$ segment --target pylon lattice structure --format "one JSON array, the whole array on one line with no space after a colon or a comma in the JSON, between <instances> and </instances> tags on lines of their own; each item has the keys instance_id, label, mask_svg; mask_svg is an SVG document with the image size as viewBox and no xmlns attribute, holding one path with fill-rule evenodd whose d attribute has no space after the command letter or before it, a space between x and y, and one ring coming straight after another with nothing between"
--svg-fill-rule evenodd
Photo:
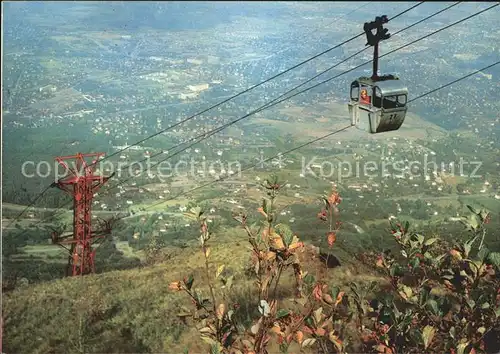
<instances>
[{"instance_id":1,"label":"pylon lattice structure","mask_svg":"<svg viewBox=\"0 0 500 354\"><path fill-rule=\"evenodd\" d=\"M92 223L91 208L93 196L100 187L107 182L110 177L105 177L94 174L97 161L105 154L103 153L93 153L85 154L80 153L70 156L56 157L56 161L66 169L65 176L53 184L55 186L73 196L73 232L68 235L60 237L53 234L53 242L59 245L69 251L68 268L67 266L66 275L71 276L83 275L95 272L94 258L97 247L94 249L94 244L107 236L111 231L109 227L104 230L96 231L92 229ZM70 167L66 161L73 160L73 167ZM92 164L88 164L86 159L93 158Z\"/></svg>"}]
</instances>

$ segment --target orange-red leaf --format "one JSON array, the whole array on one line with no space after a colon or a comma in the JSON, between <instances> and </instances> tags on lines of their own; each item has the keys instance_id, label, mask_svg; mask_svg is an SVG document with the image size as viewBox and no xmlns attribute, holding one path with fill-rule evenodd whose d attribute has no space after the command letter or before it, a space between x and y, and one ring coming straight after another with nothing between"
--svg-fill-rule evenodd
<instances>
[{"instance_id":1,"label":"orange-red leaf","mask_svg":"<svg viewBox=\"0 0 500 354\"><path fill-rule=\"evenodd\" d=\"M298 330L295 334L295 339L299 345L300 344L301 344L303 340L304 335L303 332L299 331Z\"/></svg>"},{"instance_id":2,"label":"orange-red leaf","mask_svg":"<svg viewBox=\"0 0 500 354\"><path fill-rule=\"evenodd\" d=\"M329 247L332 247L336 241L336 233L334 232L329 232L327 235L327 239Z\"/></svg>"},{"instance_id":3,"label":"orange-red leaf","mask_svg":"<svg viewBox=\"0 0 500 354\"><path fill-rule=\"evenodd\" d=\"M269 252L262 258L266 261L267 261L274 259L276 256L277 255L273 252Z\"/></svg>"},{"instance_id":4,"label":"orange-red leaf","mask_svg":"<svg viewBox=\"0 0 500 354\"><path fill-rule=\"evenodd\" d=\"M326 334L326 330L323 328L318 328L315 330L315 334L319 336L324 336Z\"/></svg>"},{"instance_id":5,"label":"orange-red leaf","mask_svg":"<svg viewBox=\"0 0 500 354\"><path fill-rule=\"evenodd\" d=\"M291 244L288 248L290 250L297 249L295 248L300 248L304 246L303 242L295 242Z\"/></svg>"},{"instance_id":6,"label":"orange-red leaf","mask_svg":"<svg viewBox=\"0 0 500 354\"><path fill-rule=\"evenodd\" d=\"M218 307L216 313L217 318L221 321L224 315L225 310L225 306L222 302Z\"/></svg>"},{"instance_id":7,"label":"orange-red leaf","mask_svg":"<svg viewBox=\"0 0 500 354\"><path fill-rule=\"evenodd\" d=\"M458 260L461 260L462 258L461 253L458 251L454 249L453 249L449 252L452 257Z\"/></svg>"},{"instance_id":8,"label":"orange-red leaf","mask_svg":"<svg viewBox=\"0 0 500 354\"><path fill-rule=\"evenodd\" d=\"M323 286L322 284L318 284L314 287L313 291L313 295L315 299L319 301L322 300L322 296L323 294L322 290Z\"/></svg>"},{"instance_id":9,"label":"orange-red leaf","mask_svg":"<svg viewBox=\"0 0 500 354\"><path fill-rule=\"evenodd\" d=\"M267 215L264 211L262 207L259 207L257 210L258 212L267 218Z\"/></svg>"},{"instance_id":10,"label":"orange-red leaf","mask_svg":"<svg viewBox=\"0 0 500 354\"><path fill-rule=\"evenodd\" d=\"M346 292L339 292L339 294L338 295L334 306L337 306L342 300L345 293Z\"/></svg>"},{"instance_id":11,"label":"orange-red leaf","mask_svg":"<svg viewBox=\"0 0 500 354\"><path fill-rule=\"evenodd\" d=\"M280 326L276 324L271 328L271 330L270 331L277 334L281 336L284 336L284 334L281 330Z\"/></svg>"},{"instance_id":12,"label":"orange-red leaf","mask_svg":"<svg viewBox=\"0 0 500 354\"><path fill-rule=\"evenodd\" d=\"M271 242L271 245L275 248L279 250L281 250L285 248L285 246L281 237L282 236L277 235L273 235Z\"/></svg>"},{"instance_id":13,"label":"orange-red leaf","mask_svg":"<svg viewBox=\"0 0 500 354\"><path fill-rule=\"evenodd\" d=\"M174 282L170 283L169 288L170 289L175 291L179 291L182 290L182 283L179 281Z\"/></svg>"},{"instance_id":14,"label":"orange-red leaf","mask_svg":"<svg viewBox=\"0 0 500 354\"><path fill-rule=\"evenodd\" d=\"M450 251L450 255L454 258L458 260L461 260L462 258L462 254L458 251L454 249Z\"/></svg>"},{"instance_id":15,"label":"orange-red leaf","mask_svg":"<svg viewBox=\"0 0 500 354\"><path fill-rule=\"evenodd\" d=\"M334 191L331 192L333 193L329 196L328 201L330 204L331 205L339 205L342 200L338 192Z\"/></svg>"}]
</instances>

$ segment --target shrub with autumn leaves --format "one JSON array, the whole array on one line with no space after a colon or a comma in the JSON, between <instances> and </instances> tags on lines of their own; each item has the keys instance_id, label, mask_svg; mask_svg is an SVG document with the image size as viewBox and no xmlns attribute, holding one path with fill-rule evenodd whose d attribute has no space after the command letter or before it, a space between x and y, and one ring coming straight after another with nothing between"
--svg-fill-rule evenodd
<instances>
[{"instance_id":1,"label":"shrub with autumn leaves","mask_svg":"<svg viewBox=\"0 0 500 354\"><path fill-rule=\"evenodd\" d=\"M248 329L235 321L236 308L227 306L227 296L217 299L216 291L208 265L210 253L208 243L211 236L205 215L199 208L192 209L186 216L197 220L200 225L200 246L205 259L207 283L210 296L205 296L193 287L194 281L192 276L170 284L170 288L175 291L184 291L191 299L195 309L180 314L185 320L188 316L196 321L202 338L209 344L211 353L268 353L269 341L274 341L285 354L293 341L303 348L318 346L323 353L344 352L344 343L341 341L346 312L342 304L344 293L337 288L328 289L327 285L316 281L314 277L303 270L299 261L298 253L304 249L304 245L286 224L276 224L275 201L283 185L274 175L261 184L266 189L268 198L264 199L258 211L264 218L262 225L258 228L248 225L246 214L235 214L234 218L246 232L251 248L259 315ZM277 292L282 274L287 271L293 272L296 283L294 309L284 307ZM232 281L221 276L223 267L219 267L214 278L221 280L226 292L231 290ZM340 198L337 193L337 200L332 195L331 205L338 205Z\"/></svg>"},{"instance_id":2,"label":"shrub with autumn leaves","mask_svg":"<svg viewBox=\"0 0 500 354\"><path fill-rule=\"evenodd\" d=\"M184 292L191 298L194 309L179 314L185 321L189 317L195 321L202 339L210 344L210 353L267 354L272 343L285 353L291 348L310 349L320 353L343 353L353 348L372 353L396 353L445 352L465 354L486 351L485 338L497 329L500 313L500 290L493 263L498 259L498 254L488 252L484 246L484 225L490 216L484 211L475 212L468 224L474 237L469 241L450 249L445 242L436 238L427 238L409 230L409 223L391 223L392 236L401 249L401 255L385 254L372 259L372 265L387 276L390 289L382 289L375 281L367 285L352 283L346 293L305 271L299 261L299 254L305 246L286 224L276 223L275 202L283 184L273 175L262 184L268 194L258 211L264 219L260 227L249 226L246 214L235 214L234 218L246 232L251 249L253 275L255 279L255 297L258 301L259 314L248 328L237 322L235 314L239 306L229 306L228 294L232 291L233 277L223 277L223 266L219 267L214 276L209 269L210 249L208 243L211 238L206 216L199 208L191 209L187 216L198 221L200 228L200 245L205 262L206 278L209 295L205 296L193 287L194 280L192 276L170 284L171 290ZM330 195L322 198L324 208L317 216L330 225L326 237L329 247L333 248L340 225L338 207L342 199L334 190ZM295 299L287 304L277 293L283 273L291 271L295 278ZM481 240L479 250L471 257L473 246L477 239ZM376 290L382 290L382 295L374 296ZM215 281L221 282L222 287L217 287Z\"/></svg>"},{"instance_id":3,"label":"shrub with autumn leaves","mask_svg":"<svg viewBox=\"0 0 500 354\"><path fill-rule=\"evenodd\" d=\"M500 283L497 276L500 254L489 252L484 245L484 224L488 222L490 215L486 210L477 211L469 206L472 213L469 218L463 218L464 223L472 234L472 238L465 242L451 246L438 238L426 238L422 235L411 231L409 223L391 223L391 232L400 249L400 255L388 253L378 256L375 262L376 266L384 272L390 281L391 291L386 291L384 296L370 302L366 300L361 304L369 309L366 316L358 323L366 349L386 353L419 353L423 352L464 354L491 351L494 345L498 345L500 309Z\"/></svg>"},{"instance_id":4,"label":"shrub with autumn leaves","mask_svg":"<svg viewBox=\"0 0 500 354\"><path fill-rule=\"evenodd\" d=\"M329 230L327 234L327 238L328 246L332 248L336 240L336 233L340 228L341 222L334 219L339 217L339 212L338 205L341 203L342 199L339 194L335 190L328 196L321 197L325 208L318 214L318 218L323 221L328 222Z\"/></svg>"}]
</instances>

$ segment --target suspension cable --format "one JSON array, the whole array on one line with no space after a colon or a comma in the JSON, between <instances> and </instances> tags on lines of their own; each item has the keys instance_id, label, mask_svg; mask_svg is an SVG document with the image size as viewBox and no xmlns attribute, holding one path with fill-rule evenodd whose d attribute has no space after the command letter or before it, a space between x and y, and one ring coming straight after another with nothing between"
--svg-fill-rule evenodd
<instances>
[{"instance_id":1,"label":"suspension cable","mask_svg":"<svg viewBox=\"0 0 500 354\"><path fill-rule=\"evenodd\" d=\"M389 52L381 56L382 57L390 54L428 37L432 35L440 32L445 29L449 28L455 25L480 14L493 8L500 4L496 4L463 19L455 22L438 30ZM261 106L260 110L266 109L279 103L289 99L301 93L309 90L329 81L330 81L337 77L354 70L359 67L371 62L367 62L355 68L349 70L319 83L284 99L277 102L271 105L266 105L265 108ZM495 62L497 63L492 64L473 73L471 73L454 81L419 96L409 101L410 102L430 94L453 84L500 63L500 62ZM326 135L313 141L292 150L293 151L313 143L320 140L324 139L336 133L347 129L347 127L340 130ZM279 154L282 155L292 151L284 152ZM160 204L165 202L172 199L167 199L169 200L159 202ZM213 181L209 183L214 183L218 181ZM56 212L63 207L61 206ZM51 217L56 214L54 213L50 218ZM207 184L202 186L205 187ZM216 129L220 129L220 127ZM187 193L192 191L188 191Z\"/></svg>"},{"instance_id":2,"label":"suspension cable","mask_svg":"<svg viewBox=\"0 0 500 354\"><path fill-rule=\"evenodd\" d=\"M91 164L91 166L110 158L134 146L136 146L150 139L168 131L180 125L201 115L222 105L275 79L295 69L348 43L364 35L364 33L361 33L344 41L295 65L273 76L230 97L195 114L145 138L144 138L133 144L125 147ZM8 226L9 227L16 221L46 193L50 189L52 185L49 186L30 202L28 206L22 210L22 212L16 216ZM407 9L394 16L392 20L421 5L425 1L421 1ZM346 14L343 16L346 16L368 5L370 3L366 3ZM170 149L174 149L182 145L187 142L183 142ZM59 209L67 204L57 208Z\"/></svg>"},{"instance_id":3,"label":"suspension cable","mask_svg":"<svg viewBox=\"0 0 500 354\"><path fill-rule=\"evenodd\" d=\"M289 90L272 100L255 110L237 119L223 125L208 132L199 135L187 141L172 147L168 150L176 149L181 145L191 142L194 142L162 160L150 167L154 167L157 166L163 162L176 156L185 151L204 140L205 140L228 127L237 123L242 120L271 107L291 98L295 96L295 95L290 96L285 99L281 100L280 99L285 96L308 83L332 69L336 67L367 49L366 47L364 49L352 55L331 67ZM399 33L418 24L454 6L461 2L454 3L446 8L439 11L397 32ZM139 161L139 163L163 154L165 152L161 151L148 157L145 159ZM132 176L107 190L108 191L114 189L134 177ZM405 12L409 11L411 8L406 10L392 18L393 19ZM309 88L296 94L299 94L309 90ZM131 165L123 167L126 168Z\"/></svg>"},{"instance_id":4,"label":"suspension cable","mask_svg":"<svg viewBox=\"0 0 500 354\"><path fill-rule=\"evenodd\" d=\"M345 127L309 141L291 149L277 154L267 159L260 161L256 164L252 165L241 170L241 172L254 168L260 163L267 162L276 158L283 156L312 144L330 137L336 134L346 130L353 126L351 125ZM499 61L474 72L461 77L437 88L433 89L418 96L408 101L408 103L419 99L442 89L465 79L494 66L500 64L500 61ZM214 180L202 185L189 190L185 192L182 192L173 197L166 200L161 201L145 208L146 209L150 208L185 195L197 190L221 181L232 176L228 176Z\"/></svg>"}]
</instances>

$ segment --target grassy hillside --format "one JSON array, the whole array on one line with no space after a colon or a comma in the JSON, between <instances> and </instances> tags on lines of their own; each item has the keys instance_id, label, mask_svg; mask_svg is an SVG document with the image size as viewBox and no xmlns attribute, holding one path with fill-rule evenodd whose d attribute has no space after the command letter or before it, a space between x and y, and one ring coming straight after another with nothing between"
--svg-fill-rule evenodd
<instances>
[{"instance_id":1,"label":"grassy hillside","mask_svg":"<svg viewBox=\"0 0 500 354\"><path fill-rule=\"evenodd\" d=\"M82 277L53 280L29 286L19 286L3 298L4 352L56 353L61 352L149 352L228 353L321 352L400 352L417 353L425 349L431 352L458 351L465 353L488 352L499 349L500 288L496 273L500 264L500 254L489 252L482 242L490 216L485 210L469 209L472 213L465 224L475 238L452 245L434 236L426 236L410 231L409 224L391 223L394 255L390 251L377 255L366 251L356 255L344 249L342 236L337 207L342 200L336 191L324 198L324 208L317 216L330 227L323 240L327 246L321 249L303 243L287 225L274 223L276 193L281 187L275 180L266 180L269 199L258 210L264 220L259 230L247 225L244 216L233 216L242 226L238 228L229 228L215 236L210 233L206 216L196 208L186 215L198 223L200 232L186 248L163 247L160 251L163 261L155 265ZM459 343L449 340L451 335L459 338Z\"/></svg>"},{"instance_id":2,"label":"grassy hillside","mask_svg":"<svg viewBox=\"0 0 500 354\"><path fill-rule=\"evenodd\" d=\"M203 256L198 248L174 249L166 248L166 252L172 254L171 258L163 263L131 270L117 271L77 278L67 278L18 289L5 295L3 304L4 328L4 352L11 353L90 352L156 352L180 353L187 347L190 353L206 352L207 345L198 337L196 329L186 326L177 316L182 305L188 308L191 304L189 300L168 290L169 284L191 272L201 285L205 283ZM226 264L236 280L231 302L241 304L238 316L245 324L249 324L257 312L256 293L252 280L244 272L249 263L249 253L244 232L234 229L219 237L215 236L210 267L213 273L219 265ZM378 278L360 269L344 255L344 266L330 270L328 278L341 286L358 279L363 282ZM284 274L280 288L281 298L289 298L293 274ZM304 259L305 267L319 269L322 263L311 259ZM208 288L202 287L203 292L208 293Z\"/></svg>"}]
</instances>

